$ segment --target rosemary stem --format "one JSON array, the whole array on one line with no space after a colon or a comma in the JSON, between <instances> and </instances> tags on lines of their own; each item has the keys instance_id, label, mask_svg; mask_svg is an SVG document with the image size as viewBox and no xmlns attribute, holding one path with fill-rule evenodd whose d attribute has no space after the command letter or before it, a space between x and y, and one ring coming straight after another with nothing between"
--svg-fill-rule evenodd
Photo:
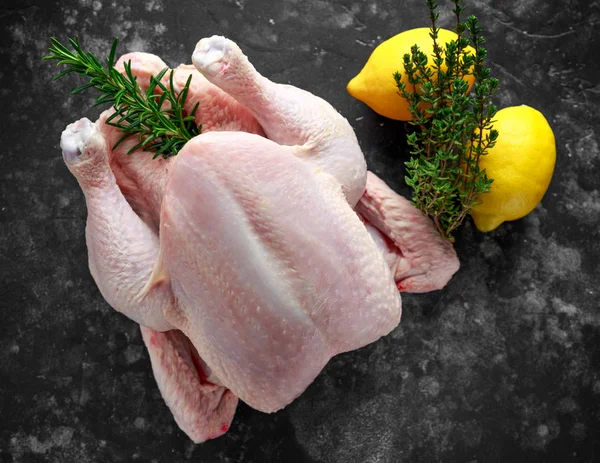
<instances>
[{"instance_id":1,"label":"rosemary stem","mask_svg":"<svg viewBox=\"0 0 600 463\"><path fill-rule=\"evenodd\" d=\"M114 106L114 113L106 119L106 123L119 129L124 135L113 145L113 149L132 136L137 137L138 143L128 150L128 155L139 149L154 152L154 158L161 156L165 158L176 155L187 142L201 132L201 125L196 125L194 117L198 104L189 116L185 113L185 104L191 81L191 77L178 95L174 91L173 79L174 71L170 69L169 88L160 81L169 70L165 68L159 74L151 77L149 88L144 92L139 86L131 68L131 62L124 63L124 73L119 72L114 66L118 40L115 37L105 68L92 53L83 51L78 37L69 40L73 52L55 38L51 38L50 55L44 57L43 60L57 60L59 65L67 66L66 70L57 75L54 80L59 79L71 73L77 73L89 79L89 83L72 91L73 95L94 86L100 93L95 105L110 104ZM156 93L157 88L161 93Z\"/></svg>"}]
</instances>

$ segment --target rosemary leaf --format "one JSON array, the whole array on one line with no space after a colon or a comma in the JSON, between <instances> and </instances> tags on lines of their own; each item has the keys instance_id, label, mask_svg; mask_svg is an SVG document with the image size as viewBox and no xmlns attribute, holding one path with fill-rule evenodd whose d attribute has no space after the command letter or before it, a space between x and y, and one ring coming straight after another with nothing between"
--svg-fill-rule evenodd
<instances>
[{"instance_id":1,"label":"rosemary leaf","mask_svg":"<svg viewBox=\"0 0 600 463\"><path fill-rule=\"evenodd\" d=\"M83 51L78 37L69 40L72 50L63 45L56 38L51 38L50 55L44 57L43 60L58 60L57 65L65 65L69 67L52 79L57 80L74 72L89 78L89 83L74 89L71 94L76 94L93 87L101 93L94 106L109 104L114 106L115 113L106 119L106 123L119 129L123 134L115 144L113 149L132 136L138 137L138 143L128 151L128 155L139 149L155 152L153 158L160 156L167 158L177 154L186 142L201 133L201 125L196 124L194 117L198 106L197 102L190 114L185 113L185 105L191 82L191 75L180 93L175 95L173 81L174 70L170 70L169 79L170 86L168 88L160 81L170 69L165 68L158 75L151 77L148 92L142 92L131 69L131 62L124 63L125 75L114 68L118 38L114 39L108 58L105 59L105 68L93 53ZM167 100L170 107L162 108ZM155 94L156 89L160 90L161 94Z\"/></svg>"}]
</instances>

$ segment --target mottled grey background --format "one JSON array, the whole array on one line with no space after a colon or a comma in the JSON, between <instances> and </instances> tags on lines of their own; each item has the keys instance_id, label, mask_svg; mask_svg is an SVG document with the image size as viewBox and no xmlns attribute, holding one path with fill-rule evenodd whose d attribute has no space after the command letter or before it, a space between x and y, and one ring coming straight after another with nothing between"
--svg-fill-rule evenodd
<instances>
[{"instance_id":1,"label":"mottled grey background","mask_svg":"<svg viewBox=\"0 0 600 463\"><path fill-rule=\"evenodd\" d=\"M0 90L2 105L0 168L0 462L268 462L411 462L598 461L600 450L600 310L598 305L600 197L599 104L600 5L598 1L467 1L468 12L479 16L487 35L493 73L501 79L498 106L530 104L543 112L556 132L558 156L554 178L542 204L526 218L484 235L467 222L455 245L463 267L443 292L403 296L404 316L398 330L364 349L334 358L306 393L283 411L267 416L241 404L230 431L223 437L195 447L177 428L156 387L137 325L107 307L88 272L84 236L86 212L82 194L60 159L59 136L66 124L82 116L95 117L92 94L69 97L66 92L81 81L74 77L51 85L54 65L40 60L54 35L62 40L79 33L85 48L105 57L114 35L121 37L121 51L155 52L171 65L188 62L197 39L219 33L237 41L259 70L275 81L294 84L328 100L353 124L371 169L404 194L402 162L406 160L404 124L381 118L346 93L345 83L358 72L377 43L405 29L427 25L425 0L388 1L252 0L173 1L89 0L3 0L0 4ZM443 1L442 24L451 25L449 5Z\"/></svg>"}]
</instances>

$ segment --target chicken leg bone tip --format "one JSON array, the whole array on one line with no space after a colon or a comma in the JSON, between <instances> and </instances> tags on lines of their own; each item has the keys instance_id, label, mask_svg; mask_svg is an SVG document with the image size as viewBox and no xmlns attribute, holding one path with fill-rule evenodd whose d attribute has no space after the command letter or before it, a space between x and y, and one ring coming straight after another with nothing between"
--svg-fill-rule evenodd
<instances>
[{"instance_id":1,"label":"chicken leg bone tip","mask_svg":"<svg viewBox=\"0 0 600 463\"><path fill-rule=\"evenodd\" d=\"M193 54L192 59L195 66L204 73L212 75L217 74L220 70L226 54L231 50L231 41L221 36L211 36L213 37L203 39L199 41Z\"/></svg>"},{"instance_id":2,"label":"chicken leg bone tip","mask_svg":"<svg viewBox=\"0 0 600 463\"><path fill-rule=\"evenodd\" d=\"M63 156L66 162L71 162L77 159L82 153L84 149L95 130L95 124L91 122L88 118L83 118L68 125L62 134L60 144Z\"/></svg>"}]
</instances>

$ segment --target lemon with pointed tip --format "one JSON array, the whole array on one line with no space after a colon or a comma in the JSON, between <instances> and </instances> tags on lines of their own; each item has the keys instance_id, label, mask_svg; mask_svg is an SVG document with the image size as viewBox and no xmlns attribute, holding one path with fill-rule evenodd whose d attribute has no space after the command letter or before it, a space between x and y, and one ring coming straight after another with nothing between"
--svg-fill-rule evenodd
<instances>
[{"instance_id":1,"label":"lemon with pointed tip","mask_svg":"<svg viewBox=\"0 0 600 463\"><path fill-rule=\"evenodd\" d=\"M424 27L409 30L396 35L377 46L372 53L360 73L347 84L347 90L350 95L366 104L379 114L392 119L404 121L412 120L408 101L398 94L398 88L393 77L395 72L400 72L403 82L407 85L407 89L414 88L409 83L403 65L403 55L411 53L411 47L416 44L419 48L428 58L428 66L432 69L433 41L430 36L431 28ZM446 43L459 38L454 32L444 29L439 29L437 43L444 49ZM468 82L470 91L475 79L471 74L463 78ZM474 49L468 45L465 51L469 54L474 54ZM444 72L448 69L443 64L441 68Z\"/></svg>"},{"instance_id":2,"label":"lemon with pointed tip","mask_svg":"<svg viewBox=\"0 0 600 463\"><path fill-rule=\"evenodd\" d=\"M499 133L496 144L479 161L479 167L486 170L487 177L493 179L490 191L479 196L480 203L470 211L478 230L485 232L492 231L505 221L516 220L529 214L541 201L549 186L554 170L556 158L555 136L548 122L541 112L529 106L522 105L504 108L496 113L493 126Z\"/></svg>"}]
</instances>

